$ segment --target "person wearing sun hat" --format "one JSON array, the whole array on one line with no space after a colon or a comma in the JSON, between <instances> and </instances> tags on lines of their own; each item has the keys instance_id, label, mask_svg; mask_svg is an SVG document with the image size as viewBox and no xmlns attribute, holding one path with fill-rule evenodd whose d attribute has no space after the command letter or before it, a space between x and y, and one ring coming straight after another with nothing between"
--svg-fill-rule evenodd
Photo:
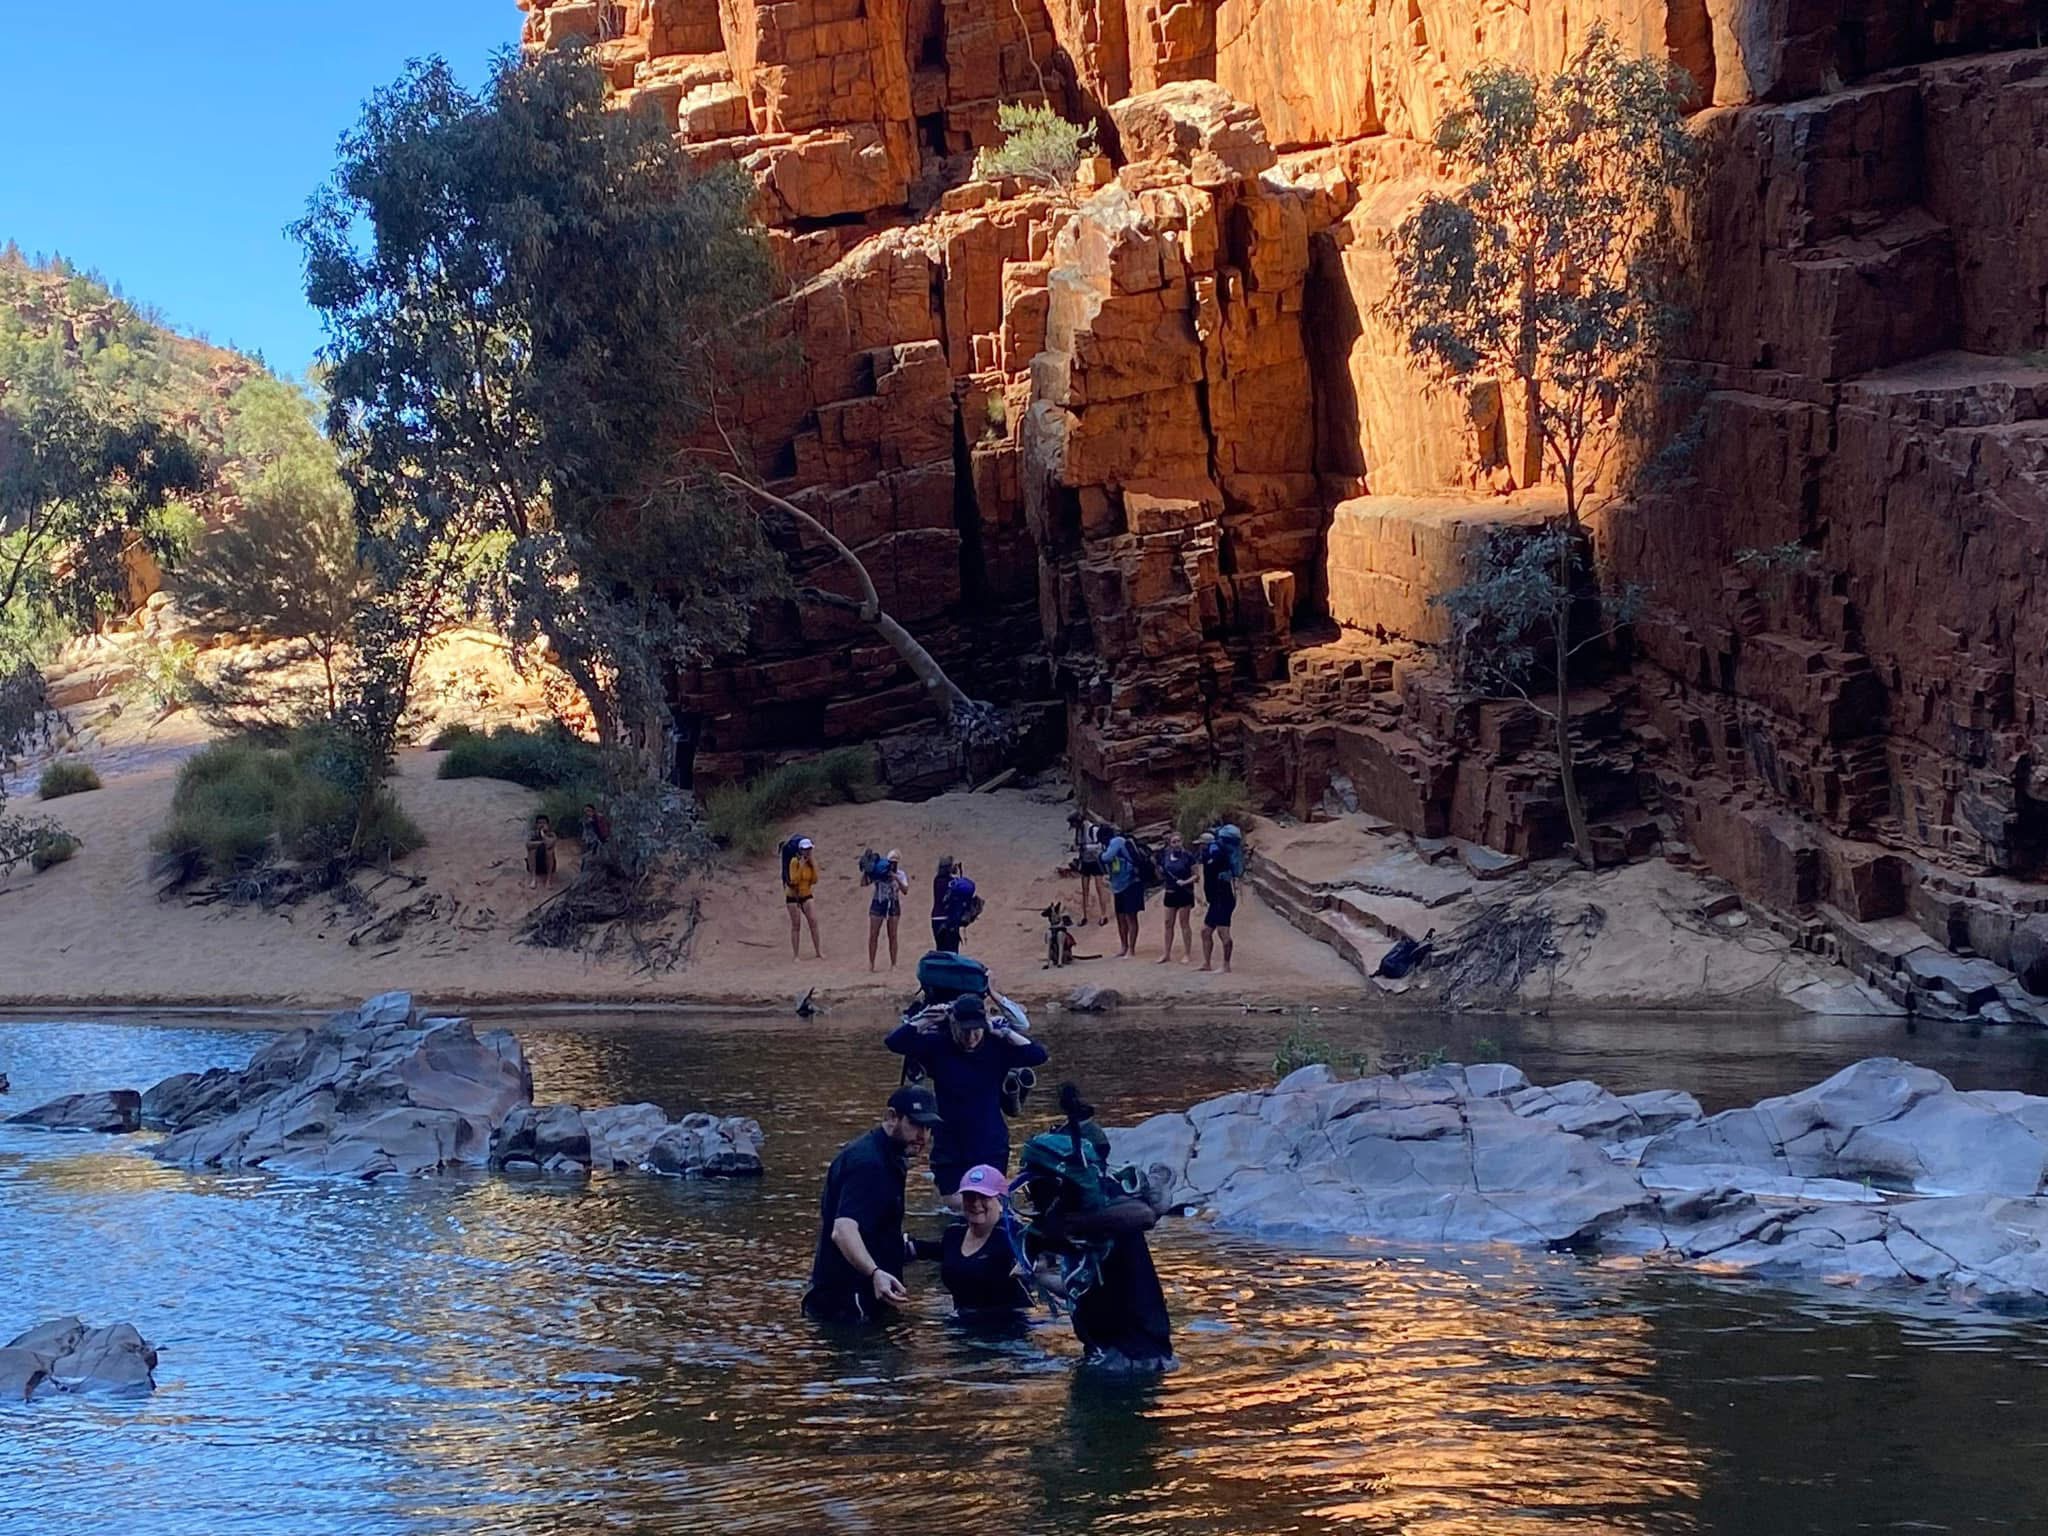
<instances>
[{"instance_id":1,"label":"person wearing sun hat","mask_svg":"<svg viewBox=\"0 0 2048 1536\"><path fill-rule=\"evenodd\" d=\"M950 1225L941 1236L938 1258L941 1278L961 1314L986 1316L997 1314L1007 1317L1032 1306L1032 1296L1022 1277L1026 1272L1003 1219L1009 1183L1000 1168L980 1163L964 1173L956 1190L965 1220Z\"/></svg>"},{"instance_id":2,"label":"person wearing sun hat","mask_svg":"<svg viewBox=\"0 0 2048 1536\"><path fill-rule=\"evenodd\" d=\"M819 1230L810 1281L801 1303L806 1314L820 1321L866 1323L909 1298L900 1278L905 1263L919 1254L903 1232L908 1159L926 1148L932 1129L941 1123L934 1094L923 1085L905 1085L892 1092L880 1125L849 1142L831 1162L821 1199Z\"/></svg>"}]
</instances>

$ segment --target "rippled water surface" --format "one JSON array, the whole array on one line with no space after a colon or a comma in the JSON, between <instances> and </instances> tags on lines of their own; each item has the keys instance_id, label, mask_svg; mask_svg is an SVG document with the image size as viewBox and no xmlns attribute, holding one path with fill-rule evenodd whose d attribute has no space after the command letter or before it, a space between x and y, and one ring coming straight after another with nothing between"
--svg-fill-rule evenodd
<instances>
[{"instance_id":1,"label":"rippled water surface","mask_svg":"<svg viewBox=\"0 0 2048 1536\"><path fill-rule=\"evenodd\" d=\"M356 1186L168 1171L120 1141L0 1129L0 1337L54 1314L132 1320L163 1350L157 1395L140 1401L59 1398L0 1412L0 1532L938 1531L1091 1532L1970 1531L2048 1529L2048 1328L1929 1306L1883 1310L1834 1296L1719 1284L1564 1256L1495 1252L1282 1251L1170 1223L1156 1243L1184 1364L1159 1382L1123 1383L1079 1371L1063 1324L996 1341L956 1331L928 1270L913 1270L912 1317L855 1346L824 1338L798 1316L820 1172L837 1144L864 1127L895 1077L873 1019L836 1015L822 1028L661 1017L517 1020L543 1097L752 1113L768 1128L768 1177L742 1186L612 1179L577 1188L473 1179ZM1801 1085L1867 1053L1908 1054L1971 1085L2048 1089L2048 1055L2031 1039L1908 1038L1891 1024L1607 1021L1330 1026L1346 1049L1468 1047L1485 1032L1539 1081L1591 1075L1620 1090L1682 1085L1717 1107ZM1056 1060L1118 1121L1262 1079L1284 1020L1183 1014L1045 1025ZM257 1036L193 1023L0 1022L0 1056L17 1110L63 1090L146 1084L174 1071L245 1058Z\"/></svg>"}]
</instances>

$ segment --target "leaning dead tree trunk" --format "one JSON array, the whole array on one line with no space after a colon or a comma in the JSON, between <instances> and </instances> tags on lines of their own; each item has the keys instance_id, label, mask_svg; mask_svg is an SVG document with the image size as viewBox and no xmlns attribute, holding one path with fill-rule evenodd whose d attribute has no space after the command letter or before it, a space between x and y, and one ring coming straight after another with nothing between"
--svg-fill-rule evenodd
<instances>
[{"instance_id":1,"label":"leaning dead tree trunk","mask_svg":"<svg viewBox=\"0 0 2048 1536\"><path fill-rule=\"evenodd\" d=\"M856 572L862 595L858 602L828 593L807 591L806 598L857 612L863 621L873 626L900 656L923 685L936 713L957 731L988 712L987 706L977 704L960 689L926 648L882 608L874 582L860 558L824 524L795 504L737 475L721 471L720 481L791 517L823 539Z\"/></svg>"}]
</instances>

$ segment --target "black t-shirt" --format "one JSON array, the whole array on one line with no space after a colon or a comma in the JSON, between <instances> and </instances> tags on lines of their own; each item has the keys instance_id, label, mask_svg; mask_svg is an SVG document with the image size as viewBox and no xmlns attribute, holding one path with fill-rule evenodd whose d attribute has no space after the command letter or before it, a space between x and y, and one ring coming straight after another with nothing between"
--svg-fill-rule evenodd
<instances>
[{"instance_id":1,"label":"black t-shirt","mask_svg":"<svg viewBox=\"0 0 2048 1536\"><path fill-rule=\"evenodd\" d=\"M832 1241L832 1226L840 1217L854 1220L870 1256L880 1269L900 1278L905 1258L904 1221L907 1156L880 1126L844 1146L829 1168L821 1202L819 1234L807 1302L815 1311L866 1316L874 1310L872 1281L858 1272Z\"/></svg>"},{"instance_id":2,"label":"black t-shirt","mask_svg":"<svg viewBox=\"0 0 2048 1536\"><path fill-rule=\"evenodd\" d=\"M1017 1255L1008 1233L999 1226L972 1256L962 1252L968 1229L964 1223L954 1223L941 1235L940 1276L960 1312L1014 1311L1031 1307L1031 1293L1016 1275Z\"/></svg>"},{"instance_id":3,"label":"black t-shirt","mask_svg":"<svg viewBox=\"0 0 2048 1536\"><path fill-rule=\"evenodd\" d=\"M1229 903L1235 900L1234 880L1231 854L1219 844L1212 847L1204 857L1202 864L1204 900L1211 904Z\"/></svg>"}]
</instances>

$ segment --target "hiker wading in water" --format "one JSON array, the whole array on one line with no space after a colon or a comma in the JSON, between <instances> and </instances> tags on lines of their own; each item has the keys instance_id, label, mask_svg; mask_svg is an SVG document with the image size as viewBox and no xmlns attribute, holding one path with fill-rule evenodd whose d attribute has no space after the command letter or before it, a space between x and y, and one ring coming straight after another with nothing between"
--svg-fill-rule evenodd
<instances>
[{"instance_id":1,"label":"hiker wading in water","mask_svg":"<svg viewBox=\"0 0 2048 1536\"><path fill-rule=\"evenodd\" d=\"M932 1092L921 1086L904 1086L892 1093L880 1125L844 1146L829 1167L820 1206L820 1223L812 1271L802 1304L807 1316L827 1322L869 1322L909 1298L900 1278L905 1264L918 1255L903 1231L905 1185L909 1158L923 1151L940 1119Z\"/></svg>"},{"instance_id":2,"label":"hiker wading in water","mask_svg":"<svg viewBox=\"0 0 2048 1536\"><path fill-rule=\"evenodd\" d=\"M1041 1066L1047 1059L1046 1049L1006 1023L989 1020L981 997L969 995L954 999L943 1026L906 1020L888 1035L885 1047L922 1067L931 1080L943 1122L936 1130L931 1159L933 1177L949 1206L958 1210L960 1182L971 1167L982 1163L1004 1171L1009 1162L1009 1130L1001 1108L1005 1079L1012 1069Z\"/></svg>"}]
</instances>

